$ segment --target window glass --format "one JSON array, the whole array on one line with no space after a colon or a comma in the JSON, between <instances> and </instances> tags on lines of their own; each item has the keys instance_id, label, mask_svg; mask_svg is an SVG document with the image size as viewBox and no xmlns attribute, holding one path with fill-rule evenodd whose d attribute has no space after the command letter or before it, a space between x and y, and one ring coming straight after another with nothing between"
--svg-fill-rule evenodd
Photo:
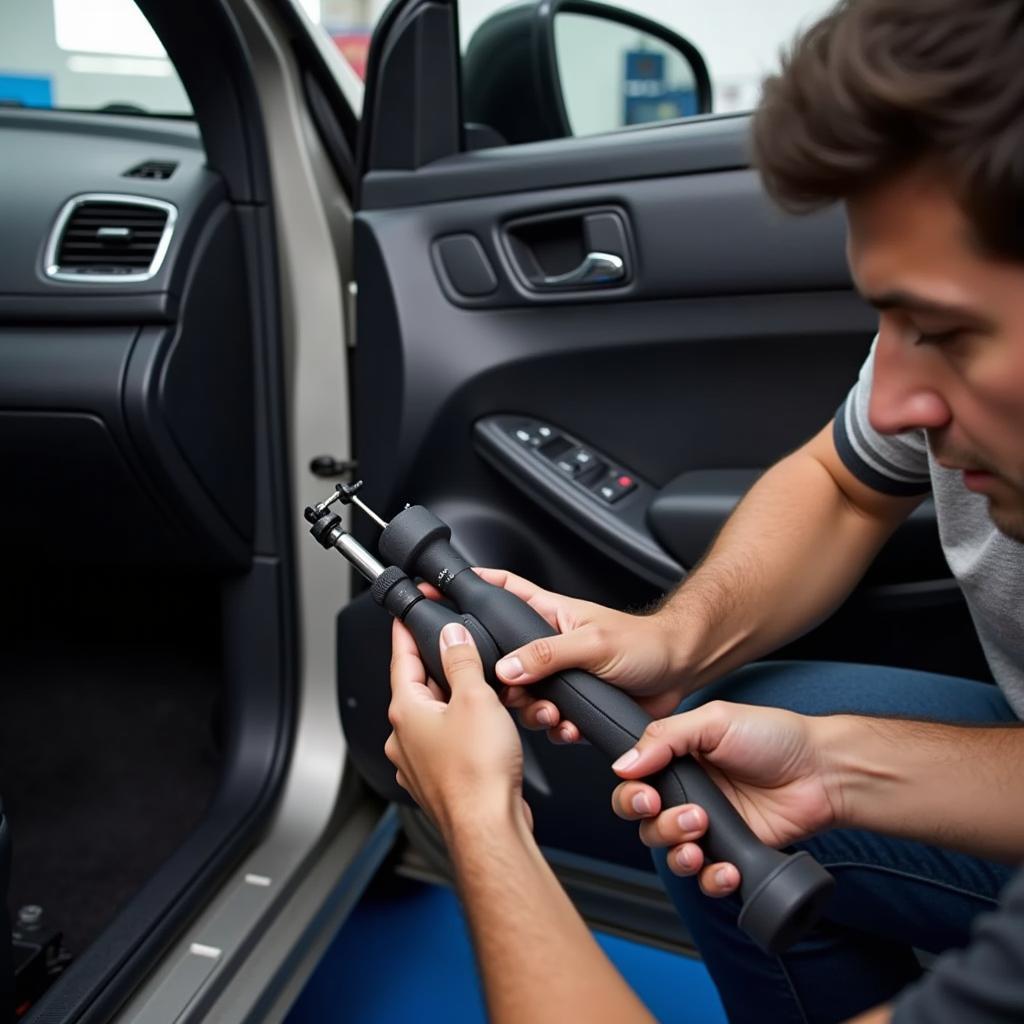
<instances>
[{"instance_id":1,"label":"window glass","mask_svg":"<svg viewBox=\"0 0 1024 1024\"><path fill-rule=\"evenodd\" d=\"M693 68L680 53L655 37L631 27L582 14L566 13L556 16L554 27L555 52L568 125L574 136L610 131L630 125L690 116L698 112L697 83Z\"/></svg>"},{"instance_id":2,"label":"window glass","mask_svg":"<svg viewBox=\"0 0 1024 1024\"><path fill-rule=\"evenodd\" d=\"M28 3L0 0L0 105L12 106L191 116L191 107L180 81L156 35L132 0L38 0Z\"/></svg>"},{"instance_id":3,"label":"window glass","mask_svg":"<svg viewBox=\"0 0 1024 1024\"><path fill-rule=\"evenodd\" d=\"M388 0L303 0L303 5L315 22L320 24L338 50L360 79L365 80L366 61L373 28L388 5Z\"/></svg>"},{"instance_id":4,"label":"window glass","mask_svg":"<svg viewBox=\"0 0 1024 1024\"><path fill-rule=\"evenodd\" d=\"M610 131L633 124L679 118L702 112L727 113L750 110L756 105L764 77L778 67L780 49L791 41L796 34L834 6L834 0L664 0L633 0L609 5L628 15L620 21L603 19L600 12L558 11L558 4L543 5L556 11L551 21L551 32L564 119L552 121L532 139ZM460 34L464 60L464 94L470 115L498 111L503 124L471 116L496 129L510 142L530 140L523 118L541 121L550 117L551 98L547 93L531 99L526 78L517 84L525 103L534 103L534 111L510 114L504 98L493 94L503 52L511 56L502 76L516 75L516 67L538 59L524 32L515 36L516 23L525 24L516 11L536 20L542 6L533 1L508 3L497 0L459 0ZM630 20L628 13L649 20L695 47L706 67L711 89L711 109L700 110L696 68L674 44Z\"/></svg>"}]
</instances>

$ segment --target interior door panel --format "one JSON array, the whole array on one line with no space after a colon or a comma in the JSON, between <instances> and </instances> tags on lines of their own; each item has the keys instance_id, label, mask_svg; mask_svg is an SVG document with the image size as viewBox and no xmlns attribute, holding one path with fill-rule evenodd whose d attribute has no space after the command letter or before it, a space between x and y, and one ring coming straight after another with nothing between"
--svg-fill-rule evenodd
<instances>
[{"instance_id":1,"label":"interior door panel","mask_svg":"<svg viewBox=\"0 0 1024 1024\"><path fill-rule=\"evenodd\" d=\"M771 207L746 159L748 118L732 117L684 122L599 136L445 156L418 168L370 168L363 179L356 233L359 341L354 356L357 447L367 502L387 518L408 502L425 504L450 523L457 542L476 564L507 567L551 589L619 607L642 608L671 586L696 562L726 515L757 475L828 422L853 382L875 331L875 315L854 292L844 260L844 221L838 209L794 219ZM933 513L927 504L894 539L864 587L830 621L781 655L912 664L985 676L984 664L937 544ZM539 784L530 795L541 843L649 868L647 853L607 809L613 777L593 750L557 748L531 733L527 741ZM351 753L372 784L393 798L401 796L380 750L386 732L388 623L364 595L339 618L339 679ZM618 217L621 232L599 236L613 255L617 239L627 273L600 286L539 287L543 275L569 274L595 247L585 219L595 212ZM582 451L598 460L605 475L580 478L571 462ZM620 500L603 501L599 485L632 482ZM546 440L532 435L543 424L564 440L545 453ZM370 544L375 537L364 522L356 527Z\"/></svg>"}]
</instances>

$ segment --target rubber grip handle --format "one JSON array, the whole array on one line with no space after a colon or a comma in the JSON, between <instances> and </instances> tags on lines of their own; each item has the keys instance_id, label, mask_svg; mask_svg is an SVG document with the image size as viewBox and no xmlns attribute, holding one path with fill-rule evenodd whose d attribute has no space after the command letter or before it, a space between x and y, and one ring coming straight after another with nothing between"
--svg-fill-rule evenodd
<instances>
[{"instance_id":1,"label":"rubber grip handle","mask_svg":"<svg viewBox=\"0 0 1024 1024\"><path fill-rule=\"evenodd\" d=\"M700 844L710 862L724 861L736 864L741 874L740 897L743 905L738 924L766 950L775 954L787 948L817 920L835 883L831 875L806 853L787 854L767 846L756 837L734 806L691 756L677 758L648 781L658 790L664 809L686 803L696 803L707 811L709 826ZM653 719L623 691L582 670L566 670L530 687L538 696L552 701L562 716L577 725L583 737L613 760L633 747ZM445 591L462 608L470 608L503 654L538 638L557 633L534 609L507 590L491 585L470 570L460 572L446 583Z\"/></svg>"},{"instance_id":2,"label":"rubber grip handle","mask_svg":"<svg viewBox=\"0 0 1024 1024\"><path fill-rule=\"evenodd\" d=\"M499 686L494 673L494 666L500 655L491 638L474 616L462 613L443 602L427 599L413 582L397 567L391 566L374 583L372 593L374 600L406 625L412 634L430 678L437 682L448 696L450 690L443 669L440 648L440 632L449 623L463 624L473 637L482 660L486 679L495 689Z\"/></svg>"},{"instance_id":3,"label":"rubber grip handle","mask_svg":"<svg viewBox=\"0 0 1024 1024\"><path fill-rule=\"evenodd\" d=\"M665 808L691 802L704 806L710 824L701 844L710 861L734 862L742 873L740 925L761 947L774 954L787 948L817 920L834 885L833 877L806 853L785 854L762 843L693 757L679 757L649 781L657 788ZM506 654L538 638L555 635L556 631L535 611L508 590L490 584L477 575L450 543L450 528L421 505L401 511L381 535L380 551L408 572L421 574L476 618L501 652ZM534 693L551 700L564 718L574 721L583 736L610 758L616 759L638 741L651 719L626 693L581 670L567 670L530 687Z\"/></svg>"}]
</instances>

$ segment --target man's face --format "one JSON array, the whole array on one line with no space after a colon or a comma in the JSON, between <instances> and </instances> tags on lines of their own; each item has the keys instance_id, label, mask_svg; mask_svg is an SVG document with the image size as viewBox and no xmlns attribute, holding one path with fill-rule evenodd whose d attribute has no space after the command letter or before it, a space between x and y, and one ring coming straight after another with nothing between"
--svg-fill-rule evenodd
<instances>
[{"instance_id":1,"label":"man's face","mask_svg":"<svg viewBox=\"0 0 1024 1024\"><path fill-rule=\"evenodd\" d=\"M934 172L920 168L890 181L847 203L849 224L848 257L857 288L881 312L870 413L871 425L886 435L924 427L937 463L962 473L965 487L988 497L990 515L1002 533L1024 542L1024 264L997 260L982 252L963 213Z\"/></svg>"}]
</instances>

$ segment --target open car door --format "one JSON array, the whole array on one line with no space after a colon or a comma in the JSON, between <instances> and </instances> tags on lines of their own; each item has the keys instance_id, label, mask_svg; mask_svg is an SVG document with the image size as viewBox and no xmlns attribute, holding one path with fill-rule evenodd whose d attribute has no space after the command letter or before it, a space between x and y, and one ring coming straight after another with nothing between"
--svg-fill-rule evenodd
<instances>
[{"instance_id":1,"label":"open car door","mask_svg":"<svg viewBox=\"0 0 1024 1024\"><path fill-rule=\"evenodd\" d=\"M827 424L855 379L875 330L875 316L854 292L844 259L844 221L839 210L790 219L771 207L748 160L748 116L686 118L575 138L543 119L551 107L523 67L549 67L552 26L560 12L618 17L596 4L524 4L478 29L465 59L460 54L455 4L449 0L410 0L387 9L372 43L360 142L354 260L358 285L357 344L353 357L354 437L366 502L388 519L407 503L423 503L451 525L458 546L478 565L508 568L550 589L620 608L643 608L681 580L699 559L729 511L760 472ZM660 909L648 853L609 809L613 775L594 749L561 748L527 732L527 790L539 840L592 919L667 941L686 942L670 910ZM983 673L964 608L939 551L929 503L894 538L860 589L833 618L782 655L891 663ZM390 622L364 593L339 616L339 682L344 729L357 767L379 793L402 800L384 753ZM416 815L405 816L422 856L443 871L443 857ZM375 544L374 525L363 519L354 527L364 543ZM530 31L500 35L517 16Z\"/></svg>"}]
</instances>

